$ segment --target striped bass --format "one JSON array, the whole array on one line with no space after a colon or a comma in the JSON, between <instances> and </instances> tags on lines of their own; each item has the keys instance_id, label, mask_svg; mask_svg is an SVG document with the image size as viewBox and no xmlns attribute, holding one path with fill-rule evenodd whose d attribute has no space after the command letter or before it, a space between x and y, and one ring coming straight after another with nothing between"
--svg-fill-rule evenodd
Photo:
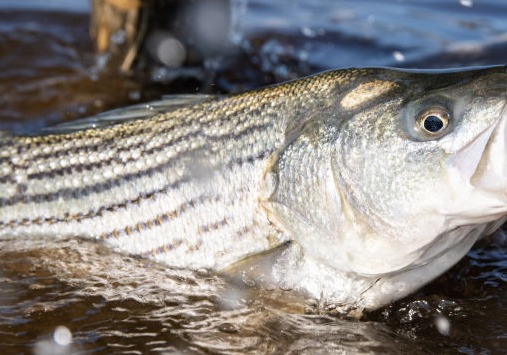
<instances>
[{"instance_id":1,"label":"striped bass","mask_svg":"<svg viewBox=\"0 0 507 355\"><path fill-rule=\"evenodd\" d=\"M221 273L251 276L261 284L292 290L362 310L377 308L408 294L437 277L463 257L479 238L496 230L505 219L507 210L506 121L507 75L503 66L489 68L428 72L376 68L336 70L266 88L224 97L179 96L144 106L122 109L84 120L47 129L36 135L1 133L0 138L0 241L27 239L44 236L85 238L100 241L120 252L148 257L176 268L209 269Z\"/></svg>"}]
</instances>

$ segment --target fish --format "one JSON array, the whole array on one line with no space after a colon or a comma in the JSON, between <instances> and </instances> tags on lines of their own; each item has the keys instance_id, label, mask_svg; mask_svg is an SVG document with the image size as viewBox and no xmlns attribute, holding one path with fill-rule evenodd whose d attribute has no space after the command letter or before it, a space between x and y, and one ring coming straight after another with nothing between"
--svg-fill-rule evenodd
<instances>
[{"instance_id":1,"label":"fish","mask_svg":"<svg viewBox=\"0 0 507 355\"><path fill-rule=\"evenodd\" d=\"M480 238L496 231L507 218L507 75L505 66L430 71L387 68L360 68L338 69L252 91L223 96L175 95L158 101L112 111L30 133L1 132L0 137L0 244L21 240L27 248L39 238L80 238L102 243L117 252L152 259L170 267L211 272L255 281L259 287L287 290L361 311L375 310L412 293L456 264Z\"/></svg>"}]
</instances>

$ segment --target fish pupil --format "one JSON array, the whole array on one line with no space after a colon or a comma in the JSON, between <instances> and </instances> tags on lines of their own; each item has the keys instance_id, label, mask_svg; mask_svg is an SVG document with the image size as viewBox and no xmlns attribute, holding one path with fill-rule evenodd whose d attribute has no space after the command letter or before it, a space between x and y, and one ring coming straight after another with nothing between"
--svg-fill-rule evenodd
<instances>
[{"instance_id":1,"label":"fish pupil","mask_svg":"<svg viewBox=\"0 0 507 355\"><path fill-rule=\"evenodd\" d=\"M430 132L434 133L439 131L443 128L444 124L444 123L441 118L435 115L430 115L425 118L424 123L424 128L429 132Z\"/></svg>"}]
</instances>

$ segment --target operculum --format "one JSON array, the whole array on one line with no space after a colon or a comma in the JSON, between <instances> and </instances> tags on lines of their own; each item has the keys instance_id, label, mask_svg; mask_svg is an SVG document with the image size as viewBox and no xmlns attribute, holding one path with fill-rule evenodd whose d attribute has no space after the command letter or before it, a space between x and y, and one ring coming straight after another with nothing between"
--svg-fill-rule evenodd
<instances>
[{"instance_id":1,"label":"operculum","mask_svg":"<svg viewBox=\"0 0 507 355\"><path fill-rule=\"evenodd\" d=\"M267 211L271 221L290 234L295 241L301 246L305 255L328 265L343 269L347 264L343 257L344 251L342 247L343 227L344 218L339 194L335 187L331 171L331 157L334 129L320 122L312 122L306 126L295 140L288 145L284 151L280 154L271 174L276 174L276 187L271 195L262 202Z\"/></svg>"}]
</instances>

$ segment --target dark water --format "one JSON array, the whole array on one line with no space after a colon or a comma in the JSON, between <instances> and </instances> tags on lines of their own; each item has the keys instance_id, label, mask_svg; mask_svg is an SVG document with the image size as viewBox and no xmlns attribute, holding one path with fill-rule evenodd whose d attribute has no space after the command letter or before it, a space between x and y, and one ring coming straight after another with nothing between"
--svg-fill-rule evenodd
<instances>
[{"instance_id":1,"label":"dark water","mask_svg":"<svg viewBox=\"0 0 507 355\"><path fill-rule=\"evenodd\" d=\"M282 291L269 292L232 285L212 275L171 270L148 261L116 254L98 245L84 241L18 240L2 241L0 245L0 348L5 353L164 353L171 354L256 353L331 354L380 353L399 354L440 353L489 354L504 353L507 348L507 247L502 233L478 245L454 268L416 294L358 320L339 318L333 309ZM180 72L156 67L129 76L103 70L93 53L87 26L86 2L46 1L32 1L20 11L12 8L15 1L1 2L5 10L0 12L0 114L3 128L25 129L74 118L174 92L223 92L239 90L288 79L329 68L353 66L385 66L437 68L507 63L507 4L503 1L330 1L277 1L257 0L233 2L232 51L227 55L210 58L204 65L204 76L185 69Z\"/></svg>"}]
</instances>

